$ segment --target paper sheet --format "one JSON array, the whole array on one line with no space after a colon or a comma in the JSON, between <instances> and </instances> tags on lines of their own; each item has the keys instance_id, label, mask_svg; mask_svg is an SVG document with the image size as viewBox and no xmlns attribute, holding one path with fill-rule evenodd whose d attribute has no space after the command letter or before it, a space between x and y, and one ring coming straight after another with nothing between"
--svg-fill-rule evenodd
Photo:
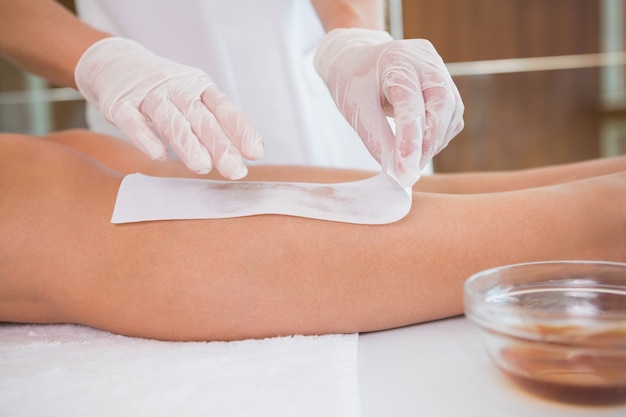
<instances>
[{"instance_id":1,"label":"paper sheet","mask_svg":"<svg viewBox=\"0 0 626 417\"><path fill-rule=\"evenodd\" d=\"M124 178L119 190L111 223L123 223L158 220L227 218L265 214L278 214L349 223L368 224L382 224L391 223L401 219L409 212L412 201L411 188L403 188L383 173L364 180L332 184L299 183L293 182L243 182L194 179L153 177L140 174L129 175Z\"/></svg>"}]
</instances>

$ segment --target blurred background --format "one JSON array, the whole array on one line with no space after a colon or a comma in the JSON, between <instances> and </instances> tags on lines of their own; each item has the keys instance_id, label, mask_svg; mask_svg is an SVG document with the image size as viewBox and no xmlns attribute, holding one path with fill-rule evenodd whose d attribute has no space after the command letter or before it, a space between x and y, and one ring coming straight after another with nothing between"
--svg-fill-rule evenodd
<instances>
[{"instance_id":1,"label":"blurred background","mask_svg":"<svg viewBox=\"0 0 626 417\"><path fill-rule=\"evenodd\" d=\"M622 0L389 0L390 28L395 37L430 39L447 63L465 103L465 129L435 160L435 171L442 172L512 169L575 161L602 156L626 154L626 105L624 44L626 39L623 26L626 14ZM6 61L0 60L0 131L37 134L73 127L85 127L84 102L75 90L59 87L19 70ZM73 0L58 0L72 11Z\"/></svg>"}]
</instances>

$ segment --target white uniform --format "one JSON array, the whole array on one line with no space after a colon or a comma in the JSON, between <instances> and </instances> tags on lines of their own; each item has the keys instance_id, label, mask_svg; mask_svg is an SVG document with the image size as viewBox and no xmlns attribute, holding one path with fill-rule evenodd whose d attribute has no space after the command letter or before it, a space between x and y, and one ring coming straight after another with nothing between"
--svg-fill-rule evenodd
<instances>
[{"instance_id":1,"label":"white uniform","mask_svg":"<svg viewBox=\"0 0 626 417\"><path fill-rule=\"evenodd\" d=\"M82 20L101 30L137 41L155 53L179 63L196 67L206 72L246 116L263 138L265 146L264 157L257 163L311 165L360 169L380 170L380 166L371 156L356 133L339 112L325 85L312 66L315 48L323 36L324 30L310 2L299 0L76 0L77 11ZM90 128L123 137L119 130L107 123L96 109L90 108L87 115Z\"/></svg>"}]
</instances>

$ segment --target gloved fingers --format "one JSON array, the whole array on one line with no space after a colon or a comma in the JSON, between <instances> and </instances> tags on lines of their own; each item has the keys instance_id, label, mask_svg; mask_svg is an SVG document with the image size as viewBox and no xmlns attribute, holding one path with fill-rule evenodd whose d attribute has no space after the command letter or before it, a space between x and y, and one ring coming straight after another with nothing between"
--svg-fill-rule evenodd
<instances>
[{"instance_id":1,"label":"gloved fingers","mask_svg":"<svg viewBox=\"0 0 626 417\"><path fill-rule=\"evenodd\" d=\"M221 128L230 140L246 159L253 160L260 159L263 155L264 146L261 137L248 121L241 111L236 107L216 85L211 83L202 94L202 102L215 116Z\"/></svg>"},{"instance_id":2,"label":"gloved fingers","mask_svg":"<svg viewBox=\"0 0 626 417\"><path fill-rule=\"evenodd\" d=\"M430 160L441 148L447 144L446 139L446 134L449 128L455 110L449 90L441 87L431 87L423 91L425 101L426 111L426 115L422 154Z\"/></svg>"},{"instance_id":3,"label":"gloved fingers","mask_svg":"<svg viewBox=\"0 0 626 417\"><path fill-rule=\"evenodd\" d=\"M370 153L376 160L380 162L383 169L386 173L396 172L396 160L395 153L396 148L395 143L395 136L384 113L382 111L372 114L368 114L361 118L357 131Z\"/></svg>"},{"instance_id":4,"label":"gloved fingers","mask_svg":"<svg viewBox=\"0 0 626 417\"><path fill-rule=\"evenodd\" d=\"M354 128L369 152L379 163L383 164L388 154L387 150L391 149L395 140L389 124L381 107L381 103L379 95L376 91L373 95L366 87L368 79L354 78L347 88L339 92L333 91L333 98L337 104L342 114L349 124Z\"/></svg>"},{"instance_id":5,"label":"gloved fingers","mask_svg":"<svg viewBox=\"0 0 626 417\"><path fill-rule=\"evenodd\" d=\"M464 122L463 118L464 112L465 107L460 94L456 86L452 86L454 87L454 94L456 98L456 106L445 135L445 143L442 148L437 150L437 154L456 136L463 130L464 126Z\"/></svg>"},{"instance_id":6,"label":"gloved fingers","mask_svg":"<svg viewBox=\"0 0 626 417\"><path fill-rule=\"evenodd\" d=\"M411 186L420 178L421 170L428 163L423 161L425 158L423 150L425 146L424 134L425 128L425 113L423 100L421 94L417 97L414 96L414 100L408 101L404 100L396 102L394 106L394 111L395 115L394 120L396 126L395 135L395 149L396 169L399 182L404 186Z\"/></svg>"},{"instance_id":7,"label":"gloved fingers","mask_svg":"<svg viewBox=\"0 0 626 417\"><path fill-rule=\"evenodd\" d=\"M152 157L165 157L166 149L161 141L167 141L188 168L197 173L208 173L214 164L222 174L229 178L238 178L248 173L237 147L242 144L246 154L252 158L259 157L263 149L251 139L241 140L251 136L237 117L223 118L227 121L235 119L236 130L228 126L222 127L222 116L216 117L220 112L202 104L202 95L208 88L214 88L214 92L218 91L209 76L196 68L180 65L156 55L137 43L123 38L108 38L93 44L81 58L75 72L77 86L90 103L97 105L107 119L122 128L135 144ZM120 109L118 118L111 116L115 107Z\"/></svg>"},{"instance_id":8,"label":"gloved fingers","mask_svg":"<svg viewBox=\"0 0 626 417\"><path fill-rule=\"evenodd\" d=\"M433 157L446 147L451 140L463 129L463 115L464 107L458 90L442 59L432 44L426 40L410 40L425 60L425 64L418 68L424 98L426 114L424 137L423 155L422 166L426 165Z\"/></svg>"},{"instance_id":9,"label":"gloved fingers","mask_svg":"<svg viewBox=\"0 0 626 417\"><path fill-rule=\"evenodd\" d=\"M220 173L226 178L235 180L240 179L246 176L248 171L243 161L241 153L226 135L214 115L208 110L200 99L194 101L188 114L189 120L201 142L211 155L215 166Z\"/></svg>"},{"instance_id":10,"label":"gloved fingers","mask_svg":"<svg viewBox=\"0 0 626 417\"><path fill-rule=\"evenodd\" d=\"M463 106L456 88L452 88L448 86L434 86L425 89L423 93L426 107L426 119L424 137L424 142L427 146L423 146L423 155L427 156L429 160L446 147L453 137L461 131L463 127Z\"/></svg>"},{"instance_id":11,"label":"gloved fingers","mask_svg":"<svg viewBox=\"0 0 626 417\"><path fill-rule=\"evenodd\" d=\"M410 61L404 61L404 65L399 63L384 71L382 75L381 88L392 114L396 126L395 147L395 155L397 176L400 183L404 186L411 186L420 178L422 165L424 143L423 139L424 135L426 118L426 107L424 97Z\"/></svg>"},{"instance_id":12,"label":"gloved fingers","mask_svg":"<svg viewBox=\"0 0 626 417\"><path fill-rule=\"evenodd\" d=\"M155 134L152 128L137 108L130 104L122 103L114 108L110 114L111 122L117 126L131 142L137 148L150 158L154 160L165 160L167 157L167 149L159 138Z\"/></svg>"},{"instance_id":13,"label":"gloved fingers","mask_svg":"<svg viewBox=\"0 0 626 417\"><path fill-rule=\"evenodd\" d=\"M342 112L346 118L357 132L366 147L370 153L381 165L382 170L387 174L403 185L407 181L404 179L404 170L400 161L397 156L396 139L379 101L378 100L374 103L355 103L350 107L342 106Z\"/></svg>"},{"instance_id":14,"label":"gloved fingers","mask_svg":"<svg viewBox=\"0 0 626 417\"><path fill-rule=\"evenodd\" d=\"M247 168L244 163L240 152L228 136L214 114L203 102L201 98L204 93L215 85L207 75L202 73L194 73L177 80L169 80L167 88L172 102L187 121L199 145L208 151L213 164L222 175L229 179L239 179L247 175Z\"/></svg>"},{"instance_id":15,"label":"gloved fingers","mask_svg":"<svg viewBox=\"0 0 626 417\"><path fill-rule=\"evenodd\" d=\"M396 123L396 133L395 137L387 121L390 138L382 142L382 148L381 165L384 172L395 179L402 187L411 187L421 176L419 165L421 155L419 151L415 151L408 154L404 154L405 150L398 143L403 142L402 135L398 133L404 131L406 136L421 138L421 136L406 132L413 131L416 125L411 123L405 125Z\"/></svg>"},{"instance_id":16,"label":"gloved fingers","mask_svg":"<svg viewBox=\"0 0 626 417\"><path fill-rule=\"evenodd\" d=\"M157 131L171 146L174 151L180 158L183 163L192 171L199 174L205 174L211 171L212 167L211 157L208 151L199 141L192 129L190 124L174 103L169 99L168 87L162 85L150 91L142 103L140 109L142 113L148 117Z\"/></svg>"}]
</instances>

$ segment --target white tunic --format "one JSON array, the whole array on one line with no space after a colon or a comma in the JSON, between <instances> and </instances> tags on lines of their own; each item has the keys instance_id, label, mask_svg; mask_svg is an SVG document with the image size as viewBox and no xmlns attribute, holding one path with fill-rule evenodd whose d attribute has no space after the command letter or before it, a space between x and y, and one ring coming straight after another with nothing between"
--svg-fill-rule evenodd
<instances>
[{"instance_id":1,"label":"white tunic","mask_svg":"<svg viewBox=\"0 0 626 417\"><path fill-rule=\"evenodd\" d=\"M263 164L297 164L379 170L379 165L370 155L358 136L337 109L324 83L314 70L313 59L315 48L325 33L310 1L300 0L76 0L76 6L81 19L106 32L136 40L152 51L173 61L199 68L206 72L247 117L263 138L265 145ZM91 108L87 113L91 129L123 136L120 132L105 121L97 110Z\"/></svg>"}]
</instances>

